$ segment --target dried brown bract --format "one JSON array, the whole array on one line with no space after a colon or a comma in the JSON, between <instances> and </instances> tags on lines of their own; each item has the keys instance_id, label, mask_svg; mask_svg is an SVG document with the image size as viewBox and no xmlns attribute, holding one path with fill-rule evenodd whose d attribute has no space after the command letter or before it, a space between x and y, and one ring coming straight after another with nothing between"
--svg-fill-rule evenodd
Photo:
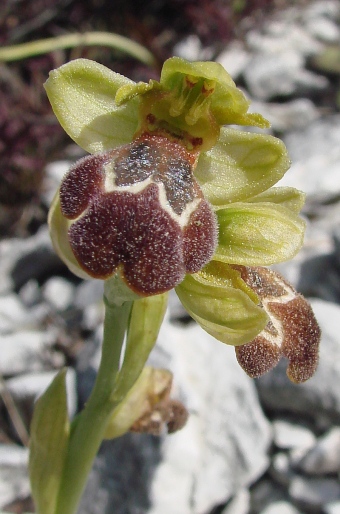
<instances>
[{"instance_id":1,"label":"dried brown bract","mask_svg":"<svg viewBox=\"0 0 340 514\"><path fill-rule=\"evenodd\" d=\"M153 380L150 383L148 394L144 399L142 414L133 424L130 428L130 431L148 433L155 435L159 435L164 432L165 427L169 433L173 433L183 428L187 421L188 417L188 413L185 407L180 401L170 398L172 382L172 375L169 371L160 369L154 369L152 373Z\"/></svg>"}]
</instances>

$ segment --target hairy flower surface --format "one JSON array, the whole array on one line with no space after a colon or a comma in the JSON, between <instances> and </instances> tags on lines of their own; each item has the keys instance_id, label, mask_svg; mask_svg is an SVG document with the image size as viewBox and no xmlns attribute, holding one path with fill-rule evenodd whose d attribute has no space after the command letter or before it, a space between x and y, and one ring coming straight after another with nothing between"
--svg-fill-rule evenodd
<instances>
[{"instance_id":1,"label":"hairy flower surface","mask_svg":"<svg viewBox=\"0 0 340 514\"><path fill-rule=\"evenodd\" d=\"M287 285L282 291L277 285L281 279L272 272L264 272L262 267L290 259L302 246L305 223L298 214L304 202L304 194L292 188L273 187L289 168L289 161L284 143L269 135L243 131L223 125L254 125L264 129L269 124L261 115L248 113L249 102L220 64L209 62L190 63L178 57L165 61L159 82L135 83L94 62L83 59L73 61L52 72L46 84L46 90L55 113L67 133L90 154L76 163L65 176L51 208L49 218L52 240L59 255L73 272L82 277L105 279L105 293L118 301L163 293L175 287L179 297L188 311L206 331L225 343L235 345L238 360L249 375L258 376L272 367L282 355L290 360L289 377L298 382L308 379L316 369L319 332L311 310L306 301ZM294 316L306 330L287 330Z\"/></svg>"},{"instance_id":2,"label":"hairy flower surface","mask_svg":"<svg viewBox=\"0 0 340 514\"><path fill-rule=\"evenodd\" d=\"M145 295L165 292L181 282L186 274L198 271L212 258L216 246L217 234L216 217L193 176L191 157L181 145L156 135L143 134L132 143L98 155L86 157L75 165L64 179L60 189L60 206L62 215L73 222L68 231L70 246L81 268L94 278L107 279L119 270L126 284L138 294Z\"/></svg>"}]
</instances>

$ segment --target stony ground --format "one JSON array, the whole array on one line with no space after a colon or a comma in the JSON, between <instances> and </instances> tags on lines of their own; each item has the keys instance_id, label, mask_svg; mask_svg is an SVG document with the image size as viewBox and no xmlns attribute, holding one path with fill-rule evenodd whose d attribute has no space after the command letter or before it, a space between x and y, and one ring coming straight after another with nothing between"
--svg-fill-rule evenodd
<instances>
[{"instance_id":1,"label":"stony ground","mask_svg":"<svg viewBox=\"0 0 340 514\"><path fill-rule=\"evenodd\" d=\"M323 332L319 367L315 376L303 385L295 386L286 379L284 362L272 372L257 381L249 380L236 363L233 349L215 341L188 319L175 296L171 296L169 311L151 360L153 364L170 368L175 374L175 395L185 403L190 413L189 423L180 433L159 438L134 434L104 444L94 465L79 514L295 514L299 513L332 514L340 513L340 195L340 171L339 54L333 51L340 48L340 0L320 0L287 4L262 16L244 17L239 29L216 43L204 33L204 25L188 24L162 49L190 59L215 59L223 64L253 101L253 109L268 117L272 124L271 133L282 137L290 152L292 167L281 182L300 188L308 193L304 214L308 222L305 247L293 261L277 267L310 301ZM9 512L33 512L27 476L27 454L28 428L35 398L43 391L61 366L68 366L69 409L72 415L85 400L91 388L99 356L103 314L101 283L77 281L69 274L53 252L45 222L47 209L62 176L80 152L57 132L59 148L43 168L37 194L18 211L3 202L1 218L3 237L0 243L0 323L1 345L0 370L0 509ZM133 74L145 75L149 71L136 66ZM158 37L166 38L164 26L159 28ZM39 159L44 162L48 140Z\"/></svg>"}]
</instances>

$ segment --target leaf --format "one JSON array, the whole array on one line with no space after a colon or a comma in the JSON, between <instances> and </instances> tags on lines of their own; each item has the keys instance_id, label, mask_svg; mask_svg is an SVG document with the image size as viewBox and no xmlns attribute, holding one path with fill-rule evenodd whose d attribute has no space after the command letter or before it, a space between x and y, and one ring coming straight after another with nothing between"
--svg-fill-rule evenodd
<instances>
[{"instance_id":1,"label":"leaf","mask_svg":"<svg viewBox=\"0 0 340 514\"><path fill-rule=\"evenodd\" d=\"M69 420L67 410L66 388L65 379L67 370L63 369L54 379L50 386L38 400L35 407L31 427L30 455L29 460L29 470L32 493L39 514L54 514L56 502L69 440Z\"/></svg>"},{"instance_id":2,"label":"leaf","mask_svg":"<svg viewBox=\"0 0 340 514\"><path fill-rule=\"evenodd\" d=\"M99 152L131 142L137 127L138 117L137 118L138 98L118 107L115 101L115 96L117 91L121 86L134 83L130 80L93 61L85 59L76 59L50 72L50 76L44 85L54 112L63 128L74 141L88 152L93 153Z\"/></svg>"},{"instance_id":3,"label":"leaf","mask_svg":"<svg viewBox=\"0 0 340 514\"><path fill-rule=\"evenodd\" d=\"M300 217L283 206L265 202L263 203L236 203L217 211L217 215L219 226L219 240L214 259L225 262L250 266L263 265L269 265L291 259L299 250L303 243L305 223Z\"/></svg>"},{"instance_id":4,"label":"leaf","mask_svg":"<svg viewBox=\"0 0 340 514\"><path fill-rule=\"evenodd\" d=\"M208 201L217 208L235 201L241 201L247 198L252 197L266 190L277 182L286 172L290 164L286 148L282 141L269 135L245 132L225 127L221 129L220 137L216 145L210 150L201 154L194 173Z\"/></svg>"},{"instance_id":5,"label":"leaf","mask_svg":"<svg viewBox=\"0 0 340 514\"><path fill-rule=\"evenodd\" d=\"M226 264L212 261L202 272L187 276L181 284L177 286L176 291L184 307L189 313L201 326L207 332L218 340L231 345L241 345L252 340L265 326L267 322L267 316L263 309L259 306L257 297L241 279L239 273L232 269Z\"/></svg>"}]
</instances>

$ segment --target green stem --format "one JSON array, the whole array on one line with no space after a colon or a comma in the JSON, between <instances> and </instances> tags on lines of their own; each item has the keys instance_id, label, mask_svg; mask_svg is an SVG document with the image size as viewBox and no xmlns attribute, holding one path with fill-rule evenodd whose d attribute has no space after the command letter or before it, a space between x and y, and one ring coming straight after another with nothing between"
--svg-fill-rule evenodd
<instances>
[{"instance_id":1,"label":"green stem","mask_svg":"<svg viewBox=\"0 0 340 514\"><path fill-rule=\"evenodd\" d=\"M155 59L152 53L138 43L120 35L103 32L87 32L80 34L78 33L59 36L42 40L0 48L0 61L12 61L47 53L55 50L85 46L107 46L126 53L137 59L147 65L151 66L155 66Z\"/></svg>"},{"instance_id":2,"label":"green stem","mask_svg":"<svg viewBox=\"0 0 340 514\"><path fill-rule=\"evenodd\" d=\"M103 439L108 421L116 404L111 400L119 367L120 355L131 310L132 302L126 302L120 306L106 305L102 354L101 361L95 385L86 406L73 424L56 507L55 514L75 514L79 502L95 457Z\"/></svg>"}]
</instances>

